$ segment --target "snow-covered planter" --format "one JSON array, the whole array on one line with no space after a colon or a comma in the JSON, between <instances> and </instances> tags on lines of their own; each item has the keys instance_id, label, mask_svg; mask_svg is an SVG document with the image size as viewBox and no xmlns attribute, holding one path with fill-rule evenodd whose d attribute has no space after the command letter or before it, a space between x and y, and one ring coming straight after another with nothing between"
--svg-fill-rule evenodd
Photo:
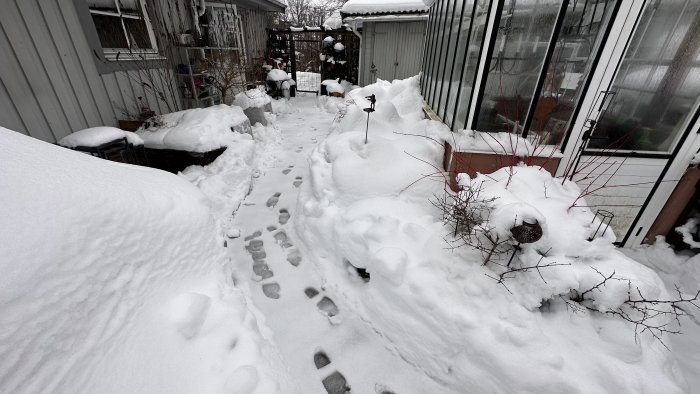
<instances>
[{"instance_id":1,"label":"snow-covered planter","mask_svg":"<svg viewBox=\"0 0 700 394\"><path fill-rule=\"evenodd\" d=\"M158 116L150 119L136 133L143 139L151 166L173 172L178 172L192 164L205 165L210 163L224 151L228 145L233 144L242 138L241 134L251 134L250 122L241 108L222 104L206 108L186 110Z\"/></svg>"},{"instance_id":2,"label":"snow-covered planter","mask_svg":"<svg viewBox=\"0 0 700 394\"><path fill-rule=\"evenodd\" d=\"M509 133L482 133L471 131L463 131L455 134L452 138L445 141L445 155L443 161L443 168L449 173L451 190L458 191L457 174L465 173L474 178L478 173L489 174L501 168L515 166L522 162L530 166L537 166L554 175L562 156L554 147L546 146L533 146L529 141Z\"/></svg>"}]
</instances>

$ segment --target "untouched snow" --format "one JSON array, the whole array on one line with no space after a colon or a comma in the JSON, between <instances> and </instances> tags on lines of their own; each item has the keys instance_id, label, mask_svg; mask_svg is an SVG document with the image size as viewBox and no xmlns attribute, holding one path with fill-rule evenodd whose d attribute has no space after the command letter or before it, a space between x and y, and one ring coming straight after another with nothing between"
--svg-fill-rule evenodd
<instances>
[{"instance_id":1,"label":"untouched snow","mask_svg":"<svg viewBox=\"0 0 700 394\"><path fill-rule=\"evenodd\" d=\"M348 0L341 9L342 14L354 15L373 14L399 12L412 12L417 11L422 12L426 12L430 9L424 2L423 0Z\"/></svg>"},{"instance_id":2,"label":"untouched snow","mask_svg":"<svg viewBox=\"0 0 700 394\"><path fill-rule=\"evenodd\" d=\"M74 148L79 146L88 147L95 147L126 137L128 142L134 145L143 145L144 141L135 133L126 131L112 127L103 126L101 127L96 127L80 130L72 133L58 141L59 145L70 148Z\"/></svg>"},{"instance_id":3,"label":"untouched snow","mask_svg":"<svg viewBox=\"0 0 700 394\"><path fill-rule=\"evenodd\" d=\"M700 255L688 250L676 254L660 235L653 246L644 245L634 249L621 249L625 254L657 271L666 284L667 288L672 289L677 285L686 297L692 297L700 286ZM673 354L679 361L680 366L688 382L689 392L695 391L700 385L700 340L700 310L690 307L685 310L694 318L684 320L681 327L682 335L671 336L670 341L673 346Z\"/></svg>"},{"instance_id":4,"label":"untouched snow","mask_svg":"<svg viewBox=\"0 0 700 394\"><path fill-rule=\"evenodd\" d=\"M151 119L136 132L143 140L146 147L158 149L171 149L195 152L205 152L217 149L235 142L240 138L240 134L235 132L245 132L250 130L250 124L242 109L238 107L222 104L210 107L186 110L163 115L159 115Z\"/></svg>"},{"instance_id":5,"label":"untouched snow","mask_svg":"<svg viewBox=\"0 0 700 394\"><path fill-rule=\"evenodd\" d=\"M228 392L273 393L293 387L275 347L268 340L268 330L257 322L259 313L232 281L226 255L206 198L196 187L177 176L157 170L106 161L52 145L0 128L0 161L13 164L0 166L0 203L4 209L0 221L0 326L0 392L13 393L57 392L126 393L211 393Z\"/></svg>"}]
</instances>

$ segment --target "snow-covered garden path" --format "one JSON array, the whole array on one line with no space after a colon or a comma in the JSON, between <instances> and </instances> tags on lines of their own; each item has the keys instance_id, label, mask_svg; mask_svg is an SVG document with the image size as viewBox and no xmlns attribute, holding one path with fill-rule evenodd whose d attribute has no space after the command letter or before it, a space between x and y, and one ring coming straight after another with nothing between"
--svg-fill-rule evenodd
<instances>
[{"instance_id":1,"label":"snow-covered garden path","mask_svg":"<svg viewBox=\"0 0 700 394\"><path fill-rule=\"evenodd\" d=\"M232 225L242 230L240 238L227 241L239 287L247 286L254 303L265 315L258 320L272 330L272 335L298 387L284 387L282 392L319 393L327 392L336 393L345 392L345 385L357 393L443 392L444 388L398 356L381 336L371 329L371 325L357 317L344 305L342 296L328 290L296 233L293 225L297 215L297 202L300 185L308 179L307 157L317 144L327 136L334 115L318 108L316 96L303 96L292 99L292 111L277 117L284 143L275 163L256 179L251 192L235 215Z\"/></svg>"}]
</instances>

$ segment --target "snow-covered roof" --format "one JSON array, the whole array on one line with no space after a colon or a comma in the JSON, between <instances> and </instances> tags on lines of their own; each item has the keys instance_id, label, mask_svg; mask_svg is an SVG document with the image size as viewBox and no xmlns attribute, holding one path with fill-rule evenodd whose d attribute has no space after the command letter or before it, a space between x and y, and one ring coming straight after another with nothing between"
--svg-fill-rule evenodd
<instances>
[{"instance_id":1,"label":"snow-covered roof","mask_svg":"<svg viewBox=\"0 0 700 394\"><path fill-rule=\"evenodd\" d=\"M348 0L341 9L341 13L345 15L367 15L378 14L401 13L423 13L428 12L429 6L422 0Z\"/></svg>"}]
</instances>

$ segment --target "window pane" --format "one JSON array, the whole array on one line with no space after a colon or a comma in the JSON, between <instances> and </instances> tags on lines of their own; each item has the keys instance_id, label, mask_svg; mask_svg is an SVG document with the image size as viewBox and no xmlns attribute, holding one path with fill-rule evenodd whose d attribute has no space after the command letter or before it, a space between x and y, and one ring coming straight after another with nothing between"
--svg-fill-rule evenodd
<instances>
[{"instance_id":1,"label":"window pane","mask_svg":"<svg viewBox=\"0 0 700 394\"><path fill-rule=\"evenodd\" d=\"M435 31L436 18L435 14L439 4L437 2L430 8L429 13L428 28L426 37L425 54L423 58L423 64L422 69L423 73L422 87L421 91L423 98L427 101L429 89L432 78L432 52L435 45Z\"/></svg>"},{"instance_id":2,"label":"window pane","mask_svg":"<svg viewBox=\"0 0 700 394\"><path fill-rule=\"evenodd\" d=\"M570 122L574 110L579 101L584 83L588 78L593 60L602 40L605 29L610 20L610 15L614 7L615 0L602 0L585 2L570 2L566 10L564 21L553 52L535 110L528 135L540 137L543 143L557 145L561 142Z\"/></svg>"},{"instance_id":3,"label":"window pane","mask_svg":"<svg viewBox=\"0 0 700 394\"><path fill-rule=\"evenodd\" d=\"M440 65L446 47L444 43L445 39L445 26L447 9L450 2L449 0L442 0L441 3L437 20L437 30L436 28L437 35L436 50L434 53L434 62L433 78L430 90L429 103L434 110L437 103L437 94L441 70Z\"/></svg>"},{"instance_id":4,"label":"window pane","mask_svg":"<svg viewBox=\"0 0 700 394\"><path fill-rule=\"evenodd\" d=\"M488 10L488 0L482 0L469 0L465 0L465 5L460 36L459 48L455 62L455 71L453 82L459 84L459 89L453 89L450 93L446 118L451 119L456 104L457 112L453 126L454 130L464 129L474 79L478 66L478 58L483 39Z\"/></svg>"},{"instance_id":5,"label":"window pane","mask_svg":"<svg viewBox=\"0 0 700 394\"><path fill-rule=\"evenodd\" d=\"M478 131L495 132L510 131L520 133L538 80L560 7L562 1L548 0L513 0L505 4L501 15L494 50L490 60L487 80L483 92L483 100L477 118L477 127Z\"/></svg>"},{"instance_id":6,"label":"window pane","mask_svg":"<svg viewBox=\"0 0 700 394\"><path fill-rule=\"evenodd\" d=\"M615 93L608 109L599 120L589 146L596 148L670 152L681 133L681 127L694 108L700 94L700 0L665 0L651 2L646 7L611 89Z\"/></svg>"},{"instance_id":7,"label":"window pane","mask_svg":"<svg viewBox=\"0 0 700 394\"><path fill-rule=\"evenodd\" d=\"M131 45L132 49L152 49L152 47L150 39L149 34L145 21L141 19L132 19L124 18L124 23L127 31L129 35L129 40L131 41Z\"/></svg>"},{"instance_id":8,"label":"window pane","mask_svg":"<svg viewBox=\"0 0 700 394\"><path fill-rule=\"evenodd\" d=\"M101 44L103 48L127 48L128 46L121 23L120 17L92 14L92 18L95 25Z\"/></svg>"},{"instance_id":9,"label":"window pane","mask_svg":"<svg viewBox=\"0 0 700 394\"><path fill-rule=\"evenodd\" d=\"M457 32L458 28L462 2L459 0L450 0L446 15L444 36L445 34L445 40L441 56L439 69L440 69L438 88L436 92L437 100L434 108L439 117L444 118L447 91L449 88L449 81L457 38Z\"/></svg>"},{"instance_id":10,"label":"window pane","mask_svg":"<svg viewBox=\"0 0 700 394\"><path fill-rule=\"evenodd\" d=\"M430 8L428 19L426 34L426 39L424 48L424 52L422 60L422 65L421 69L423 73L421 81L421 93L424 98L426 98L427 87L429 84L429 79L431 74L429 65L431 64L430 59L431 51L434 44L433 33L433 27L435 23L434 13L437 6L434 6Z\"/></svg>"}]
</instances>

